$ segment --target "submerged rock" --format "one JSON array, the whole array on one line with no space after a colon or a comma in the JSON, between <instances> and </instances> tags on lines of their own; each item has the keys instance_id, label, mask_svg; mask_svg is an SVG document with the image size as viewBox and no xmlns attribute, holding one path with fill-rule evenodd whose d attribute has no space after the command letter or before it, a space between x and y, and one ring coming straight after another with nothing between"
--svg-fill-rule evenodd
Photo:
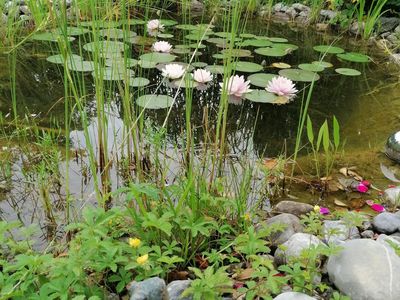
<instances>
[{"instance_id":1,"label":"submerged rock","mask_svg":"<svg viewBox=\"0 0 400 300\"><path fill-rule=\"evenodd\" d=\"M324 238L327 243L341 244L346 240L358 238L360 238L360 235L358 230L355 226L348 228L342 221L338 220L339 221L334 221L326 220L323 225L323 229Z\"/></svg>"},{"instance_id":2,"label":"submerged rock","mask_svg":"<svg viewBox=\"0 0 400 300\"><path fill-rule=\"evenodd\" d=\"M296 233L304 231L302 226L298 217L294 215L286 213L281 214L273 217L265 221L264 225L281 224L286 226L284 231L273 233L270 238L272 245L276 246L285 242L292 236Z\"/></svg>"},{"instance_id":3,"label":"submerged rock","mask_svg":"<svg viewBox=\"0 0 400 300\"><path fill-rule=\"evenodd\" d=\"M311 300L316 299L316 298L308 296L308 295L302 293L296 292L287 292L280 294L272 299L275 300Z\"/></svg>"},{"instance_id":4,"label":"submerged rock","mask_svg":"<svg viewBox=\"0 0 400 300\"><path fill-rule=\"evenodd\" d=\"M130 296L130 300L168 300L168 295L166 286L165 281L158 277L154 277L138 282L134 281L128 284L127 288L129 292Z\"/></svg>"},{"instance_id":5,"label":"submerged rock","mask_svg":"<svg viewBox=\"0 0 400 300\"><path fill-rule=\"evenodd\" d=\"M384 233L390 234L400 230L400 215L392 213L386 212L384 212L374 217L373 221L373 225L377 232Z\"/></svg>"},{"instance_id":6,"label":"submerged rock","mask_svg":"<svg viewBox=\"0 0 400 300\"><path fill-rule=\"evenodd\" d=\"M279 213L287 213L295 215L299 217L312 211L313 211L314 207L312 205L304 203L286 200L280 202L275 206L274 211L278 212Z\"/></svg>"},{"instance_id":7,"label":"submerged rock","mask_svg":"<svg viewBox=\"0 0 400 300\"><path fill-rule=\"evenodd\" d=\"M274 258L274 262L278 265L284 264L291 258L300 256L303 250L310 249L310 247L315 246L322 244L322 242L315 236L310 234L304 233L296 233L290 237L289 240L282 244L282 248L286 250L278 248L275 252Z\"/></svg>"},{"instance_id":8,"label":"submerged rock","mask_svg":"<svg viewBox=\"0 0 400 300\"><path fill-rule=\"evenodd\" d=\"M167 287L168 294L169 298L169 300L191 300L193 296L181 297L181 296L184 291L190 286L191 282L191 280L177 280L169 283Z\"/></svg>"},{"instance_id":9,"label":"submerged rock","mask_svg":"<svg viewBox=\"0 0 400 300\"><path fill-rule=\"evenodd\" d=\"M331 256L328 261L327 268L330 279L341 292L351 297L352 300L383 300L381 299L390 300L400 299L400 286L398 283L400 280L400 257L396 255L392 248L390 249L378 242L367 239L358 239L345 242L343 246L344 248L339 254Z\"/></svg>"}]
</instances>

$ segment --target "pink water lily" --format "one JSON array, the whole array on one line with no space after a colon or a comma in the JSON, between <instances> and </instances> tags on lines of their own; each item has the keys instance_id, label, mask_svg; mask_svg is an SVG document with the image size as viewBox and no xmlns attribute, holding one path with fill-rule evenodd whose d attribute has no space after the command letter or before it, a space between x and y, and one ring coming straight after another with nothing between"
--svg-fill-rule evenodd
<instances>
[{"instance_id":1,"label":"pink water lily","mask_svg":"<svg viewBox=\"0 0 400 300\"><path fill-rule=\"evenodd\" d=\"M287 99L291 99L297 95L295 94L299 91L295 88L295 84L291 80L287 78L282 76L278 76L271 79L268 84L266 88L267 92L273 93L279 96L283 96L289 98Z\"/></svg>"},{"instance_id":2,"label":"pink water lily","mask_svg":"<svg viewBox=\"0 0 400 300\"><path fill-rule=\"evenodd\" d=\"M236 75L230 77L225 86L223 82L219 83L219 84L221 88L221 93L223 88L226 88L227 92L228 95L237 97L241 97L246 93L251 92L250 87L249 89L250 83L250 81L245 81L244 76L240 76Z\"/></svg>"},{"instance_id":3,"label":"pink water lily","mask_svg":"<svg viewBox=\"0 0 400 300\"><path fill-rule=\"evenodd\" d=\"M150 36L156 36L159 31L163 31L164 30L164 26L165 25L161 24L160 20L155 19L148 21L147 26L147 30Z\"/></svg>"},{"instance_id":4,"label":"pink water lily","mask_svg":"<svg viewBox=\"0 0 400 300\"><path fill-rule=\"evenodd\" d=\"M377 212L384 212L386 210L385 207L377 203L375 203L371 200L366 200L366 204L370 206L370 208Z\"/></svg>"},{"instance_id":5,"label":"pink water lily","mask_svg":"<svg viewBox=\"0 0 400 300\"><path fill-rule=\"evenodd\" d=\"M162 74L163 76L173 80L176 79L177 79L183 76L185 72L185 70L183 66L178 64L167 64L162 70Z\"/></svg>"},{"instance_id":6,"label":"pink water lily","mask_svg":"<svg viewBox=\"0 0 400 300\"><path fill-rule=\"evenodd\" d=\"M212 81L213 78L212 77L211 72L208 71L203 69L198 69L193 72L193 78L196 82L201 83L206 83Z\"/></svg>"},{"instance_id":7,"label":"pink water lily","mask_svg":"<svg viewBox=\"0 0 400 300\"><path fill-rule=\"evenodd\" d=\"M169 43L165 41L156 41L152 46L153 51L157 52L168 53L171 51L172 47L173 46Z\"/></svg>"}]
</instances>

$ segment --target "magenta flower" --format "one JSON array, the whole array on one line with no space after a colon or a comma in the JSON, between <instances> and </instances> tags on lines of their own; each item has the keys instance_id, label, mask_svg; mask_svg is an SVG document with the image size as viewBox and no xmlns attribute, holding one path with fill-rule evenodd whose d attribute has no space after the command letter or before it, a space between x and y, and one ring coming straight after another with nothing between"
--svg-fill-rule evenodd
<instances>
[{"instance_id":1,"label":"magenta flower","mask_svg":"<svg viewBox=\"0 0 400 300\"><path fill-rule=\"evenodd\" d=\"M357 187L357 191L361 193L365 193L368 192L369 189L368 186L364 185L363 183L359 183Z\"/></svg>"},{"instance_id":2,"label":"magenta flower","mask_svg":"<svg viewBox=\"0 0 400 300\"><path fill-rule=\"evenodd\" d=\"M282 76L278 76L271 79L268 84L266 88L267 92L273 93L279 96L283 96L288 98L289 99L295 97L298 91L295 87L295 85L291 80L287 78Z\"/></svg>"},{"instance_id":3,"label":"magenta flower","mask_svg":"<svg viewBox=\"0 0 400 300\"><path fill-rule=\"evenodd\" d=\"M370 182L366 180L362 180L361 183L362 184L368 187L369 188L371 184L370 183Z\"/></svg>"},{"instance_id":4,"label":"magenta flower","mask_svg":"<svg viewBox=\"0 0 400 300\"><path fill-rule=\"evenodd\" d=\"M366 200L366 204L370 206L370 208L377 212L383 212L385 211L385 207L379 204L375 203L371 200Z\"/></svg>"},{"instance_id":5,"label":"magenta flower","mask_svg":"<svg viewBox=\"0 0 400 300\"><path fill-rule=\"evenodd\" d=\"M319 210L320 214L325 215L329 214L330 212L330 210L328 208L324 207L320 207L320 212Z\"/></svg>"}]
</instances>

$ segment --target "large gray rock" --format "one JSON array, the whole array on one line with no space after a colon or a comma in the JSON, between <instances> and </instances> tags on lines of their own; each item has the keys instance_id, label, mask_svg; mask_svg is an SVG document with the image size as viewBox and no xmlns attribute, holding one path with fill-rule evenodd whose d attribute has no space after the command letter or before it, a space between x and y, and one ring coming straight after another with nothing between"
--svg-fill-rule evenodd
<instances>
[{"instance_id":1,"label":"large gray rock","mask_svg":"<svg viewBox=\"0 0 400 300\"><path fill-rule=\"evenodd\" d=\"M339 254L331 256L328 261L327 268L330 279L341 292L351 297L352 300L395 300L400 299L400 265L400 259L393 250L378 242L367 239L357 239L345 242L343 250Z\"/></svg>"},{"instance_id":2,"label":"large gray rock","mask_svg":"<svg viewBox=\"0 0 400 300\"><path fill-rule=\"evenodd\" d=\"M400 18L392 17L386 18L388 17L381 17L377 23L378 30L377 31L378 34L385 32L391 31L395 29L400 23Z\"/></svg>"},{"instance_id":3,"label":"large gray rock","mask_svg":"<svg viewBox=\"0 0 400 300\"><path fill-rule=\"evenodd\" d=\"M388 204L393 205L393 206L397 204L398 206L400 203L400 186L396 186L396 187L385 189L383 197L384 199Z\"/></svg>"},{"instance_id":4,"label":"large gray rock","mask_svg":"<svg viewBox=\"0 0 400 300\"><path fill-rule=\"evenodd\" d=\"M376 230L377 231L381 233L386 233L388 234L393 233L397 231L400 231L400 215L392 213L386 212L384 212L374 217L373 221L373 225Z\"/></svg>"},{"instance_id":5,"label":"large gray rock","mask_svg":"<svg viewBox=\"0 0 400 300\"><path fill-rule=\"evenodd\" d=\"M280 202L275 206L274 211L280 213L287 213L295 215L299 217L312 211L313 211L314 207L312 205L304 203L287 200L285 200Z\"/></svg>"},{"instance_id":6,"label":"large gray rock","mask_svg":"<svg viewBox=\"0 0 400 300\"><path fill-rule=\"evenodd\" d=\"M316 298L308 296L308 295L302 293L296 292L286 292L281 294L280 294L273 299L274 300L312 300L316 299Z\"/></svg>"},{"instance_id":7,"label":"large gray rock","mask_svg":"<svg viewBox=\"0 0 400 300\"><path fill-rule=\"evenodd\" d=\"M388 236L384 234L380 234L376 241L382 244L388 248L393 248L394 250L394 247L399 248L400 248L400 240L395 236Z\"/></svg>"},{"instance_id":8,"label":"large gray rock","mask_svg":"<svg viewBox=\"0 0 400 300\"><path fill-rule=\"evenodd\" d=\"M193 296L181 297L181 296L184 291L190 286L191 282L191 280L177 280L169 283L167 287L168 294L169 298L169 300L191 300Z\"/></svg>"},{"instance_id":9,"label":"large gray rock","mask_svg":"<svg viewBox=\"0 0 400 300\"><path fill-rule=\"evenodd\" d=\"M304 233L296 233L290 237L289 240L282 244L282 249L278 248L275 252L274 256L274 260L275 264L280 265L288 262L292 258L299 257L303 250L309 249L313 246L317 246L323 243L315 236L310 234Z\"/></svg>"},{"instance_id":10,"label":"large gray rock","mask_svg":"<svg viewBox=\"0 0 400 300\"><path fill-rule=\"evenodd\" d=\"M130 300L168 300L168 294L166 286L165 281L158 277L154 277L138 282L134 281L128 284L127 288L130 295Z\"/></svg>"},{"instance_id":11,"label":"large gray rock","mask_svg":"<svg viewBox=\"0 0 400 300\"><path fill-rule=\"evenodd\" d=\"M284 231L274 233L270 236L270 240L272 245L276 246L281 244L285 242L294 234L303 231L303 226L302 226L298 217L291 214L283 213L273 217L265 221L265 225L281 224L286 226Z\"/></svg>"},{"instance_id":12,"label":"large gray rock","mask_svg":"<svg viewBox=\"0 0 400 300\"><path fill-rule=\"evenodd\" d=\"M321 10L320 12L320 16L321 16L329 20L330 20L336 17L338 13L337 11L327 10Z\"/></svg>"},{"instance_id":13,"label":"large gray rock","mask_svg":"<svg viewBox=\"0 0 400 300\"><path fill-rule=\"evenodd\" d=\"M341 244L346 240L351 239L360 238L360 235L358 229L354 226L349 228L341 221L340 220L336 221L325 220L323 226L322 230L324 235L324 238L327 243Z\"/></svg>"},{"instance_id":14,"label":"large gray rock","mask_svg":"<svg viewBox=\"0 0 400 300\"><path fill-rule=\"evenodd\" d=\"M307 6L300 3L294 3L291 7L295 9L296 11L301 12L310 12L311 10L311 8Z\"/></svg>"}]
</instances>

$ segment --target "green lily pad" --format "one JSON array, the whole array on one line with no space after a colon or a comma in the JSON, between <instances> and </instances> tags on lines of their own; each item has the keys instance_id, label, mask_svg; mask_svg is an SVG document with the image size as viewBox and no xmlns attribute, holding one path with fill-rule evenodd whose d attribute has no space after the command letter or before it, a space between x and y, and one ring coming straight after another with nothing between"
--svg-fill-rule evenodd
<instances>
[{"instance_id":1,"label":"green lily pad","mask_svg":"<svg viewBox=\"0 0 400 300\"><path fill-rule=\"evenodd\" d=\"M66 32L68 36L76 36L88 33L89 32L90 32L87 28L79 27L69 26L66 28L67 30ZM54 31L55 34L59 34L59 35L63 34L64 30L64 29L59 28Z\"/></svg>"},{"instance_id":2,"label":"green lily pad","mask_svg":"<svg viewBox=\"0 0 400 300\"><path fill-rule=\"evenodd\" d=\"M162 109L170 107L173 103L173 98L169 96L165 95L159 95L149 94L147 95L143 95L136 99L136 104L141 107L148 109Z\"/></svg>"},{"instance_id":3,"label":"green lily pad","mask_svg":"<svg viewBox=\"0 0 400 300\"><path fill-rule=\"evenodd\" d=\"M183 30L194 31L192 30L196 30L199 28L195 25L189 24L178 24L180 25L176 25L175 28Z\"/></svg>"},{"instance_id":4,"label":"green lily pad","mask_svg":"<svg viewBox=\"0 0 400 300\"><path fill-rule=\"evenodd\" d=\"M324 53L335 54L343 53L345 51L342 48L329 45L317 45L319 46L314 46L313 49L318 52Z\"/></svg>"},{"instance_id":5,"label":"green lily pad","mask_svg":"<svg viewBox=\"0 0 400 300\"><path fill-rule=\"evenodd\" d=\"M187 79L181 80L182 79L179 79L172 81L172 86L178 88L178 87L183 88L194 88L198 86L199 84L195 81L191 79Z\"/></svg>"},{"instance_id":6,"label":"green lily pad","mask_svg":"<svg viewBox=\"0 0 400 300\"><path fill-rule=\"evenodd\" d=\"M342 75L351 76L357 76L361 75L361 72L357 70L349 68L339 68L335 69L336 72Z\"/></svg>"},{"instance_id":7,"label":"green lily pad","mask_svg":"<svg viewBox=\"0 0 400 300\"><path fill-rule=\"evenodd\" d=\"M46 58L46 60L52 63L60 64L64 64L64 60L65 62L63 55L59 54L55 55L53 55ZM73 54L67 57L68 62L69 61L84 61L84 60L81 56L74 54Z\"/></svg>"},{"instance_id":8,"label":"green lily pad","mask_svg":"<svg viewBox=\"0 0 400 300\"><path fill-rule=\"evenodd\" d=\"M191 52L190 48L176 48L171 51L175 54L186 54L191 53Z\"/></svg>"},{"instance_id":9,"label":"green lily pad","mask_svg":"<svg viewBox=\"0 0 400 300\"><path fill-rule=\"evenodd\" d=\"M273 44L273 46L271 47L281 49L285 51L287 53L297 50L299 47L297 45L285 43L282 43L278 44Z\"/></svg>"},{"instance_id":10,"label":"green lily pad","mask_svg":"<svg viewBox=\"0 0 400 300\"><path fill-rule=\"evenodd\" d=\"M209 38L208 36L204 36L204 39L202 34L195 34L191 33L193 34L189 34L185 36L185 40L186 39L193 41L197 41L210 39Z\"/></svg>"},{"instance_id":11,"label":"green lily pad","mask_svg":"<svg viewBox=\"0 0 400 300\"><path fill-rule=\"evenodd\" d=\"M237 61L234 65L235 70L241 72L245 72L252 73L261 71L263 68L263 66L259 64L251 62L241 61Z\"/></svg>"},{"instance_id":12,"label":"green lily pad","mask_svg":"<svg viewBox=\"0 0 400 300\"><path fill-rule=\"evenodd\" d=\"M359 53L351 52L347 52L349 53L345 53L337 54L337 57L347 61L354 62L365 63L370 61L370 58L366 55Z\"/></svg>"},{"instance_id":13,"label":"green lily pad","mask_svg":"<svg viewBox=\"0 0 400 300\"><path fill-rule=\"evenodd\" d=\"M220 52L224 55L235 57L247 57L251 56L251 51L243 49L225 49Z\"/></svg>"},{"instance_id":14,"label":"green lily pad","mask_svg":"<svg viewBox=\"0 0 400 300\"><path fill-rule=\"evenodd\" d=\"M265 48L258 48L254 50L255 52L256 53L264 56L279 57L284 56L288 53L285 52L285 50L278 48L267 47Z\"/></svg>"},{"instance_id":15,"label":"green lily pad","mask_svg":"<svg viewBox=\"0 0 400 300\"><path fill-rule=\"evenodd\" d=\"M273 78L279 76L276 74L261 73L258 73L248 76L247 80L251 80L250 81L251 84L259 87L266 88L268 84L272 79Z\"/></svg>"},{"instance_id":16,"label":"green lily pad","mask_svg":"<svg viewBox=\"0 0 400 300\"><path fill-rule=\"evenodd\" d=\"M67 64L68 69L72 71L81 72L92 72L94 69L94 62L90 61L86 61L80 60L82 61L76 60L72 60L74 61L68 61Z\"/></svg>"},{"instance_id":17,"label":"green lily pad","mask_svg":"<svg viewBox=\"0 0 400 300\"><path fill-rule=\"evenodd\" d=\"M239 36L239 37L244 38L249 38L251 39L256 37L256 35L247 33L241 33Z\"/></svg>"},{"instance_id":18,"label":"green lily pad","mask_svg":"<svg viewBox=\"0 0 400 300\"><path fill-rule=\"evenodd\" d=\"M205 69L214 74L223 74L224 72L224 66L222 65L209 65L205 67Z\"/></svg>"},{"instance_id":19,"label":"green lily pad","mask_svg":"<svg viewBox=\"0 0 400 300\"><path fill-rule=\"evenodd\" d=\"M145 21L141 19L126 19L125 21L121 22L121 24L123 23L127 25L133 25L131 26L138 25L142 25L146 24L146 21Z\"/></svg>"},{"instance_id":20,"label":"green lily pad","mask_svg":"<svg viewBox=\"0 0 400 300\"><path fill-rule=\"evenodd\" d=\"M251 40L246 40L242 42L236 43L239 45L243 47L249 46L260 47L268 47L273 45L273 43L272 42L268 40L254 39L249 39Z\"/></svg>"},{"instance_id":21,"label":"green lily pad","mask_svg":"<svg viewBox=\"0 0 400 300\"><path fill-rule=\"evenodd\" d=\"M209 64L202 62L196 62L192 63L192 66L196 68L203 68L207 66Z\"/></svg>"},{"instance_id":22,"label":"green lily pad","mask_svg":"<svg viewBox=\"0 0 400 300\"><path fill-rule=\"evenodd\" d=\"M207 42L215 44L225 44L227 43L226 39L220 38L210 38L206 39Z\"/></svg>"},{"instance_id":23,"label":"green lily pad","mask_svg":"<svg viewBox=\"0 0 400 300\"><path fill-rule=\"evenodd\" d=\"M319 80L320 76L316 73L309 71L298 69L284 69L279 71L279 75L286 77L294 81L305 82L310 82Z\"/></svg>"},{"instance_id":24,"label":"green lily pad","mask_svg":"<svg viewBox=\"0 0 400 300\"><path fill-rule=\"evenodd\" d=\"M56 33L50 32L43 32L41 33L37 33L31 36L31 38L35 40L42 41L56 42L60 39L64 39L65 38L61 35ZM67 40L70 41L70 42L75 40L75 38L73 37L67 37Z\"/></svg>"},{"instance_id":25,"label":"green lily pad","mask_svg":"<svg viewBox=\"0 0 400 300\"><path fill-rule=\"evenodd\" d=\"M120 68L116 66L112 66L114 67L108 67L101 69L102 73L92 72L92 76L94 77L97 75L102 76L103 81L104 80L113 81L118 81L127 79L129 80L134 77L134 71L129 69Z\"/></svg>"},{"instance_id":26,"label":"green lily pad","mask_svg":"<svg viewBox=\"0 0 400 300\"><path fill-rule=\"evenodd\" d=\"M160 19L160 23L166 27L171 26L177 25L178 23L177 21L170 19Z\"/></svg>"},{"instance_id":27,"label":"green lily pad","mask_svg":"<svg viewBox=\"0 0 400 300\"><path fill-rule=\"evenodd\" d=\"M83 21L78 24L81 26L86 27L105 28L110 28L117 27L121 25L121 22L119 21L111 21L98 20L94 21Z\"/></svg>"},{"instance_id":28,"label":"green lily pad","mask_svg":"<svg viewBox=\"0 0 400 300\"><path fill-rule=\"evenodd\" d=\"M275 37L268 37L268 40L272 41L270 42L279 43L286 43L289 41L285 38Z\"/></svg>"},{"instance_id":29,"label":"green lily pad","mask_svg":"<svg viewBox=\"0 0 400 300\"><path fill-rule=\"evenodd\" d=\"M157 37L165 39L169 39L174 37L174 36L173 34L165 33L159 33L158 32Z\"/></svg>"},{"instance_id":30,"label":"green lily pad","mask_svg":"<svg viewBox=\"0 0 400 300\"><path fill-rule=\"evenodd\" d=\"M151 46L155 41L156 40L152 37L136 36L128 40L130 43L141 46Z\"/></svg>"},{"instance_id":31,"label":"green lily pad","mask_svg":"<svg viewBox=\"0 0 400 300\"><path fill-rule=\"evenodd\" d=\"M131 78L129 81L129 85L133 87L140 87L147 86L150 82L151 81L146 78L142 77L134 77L136 78Z\"/></svg>"},{"instance_id":32,"label":"green lily pad","mask_svg":"<svg viewBox=\"0 0 400 300\"><path fill-rule=\"evenodd\" d=\"M139 57L141 61L150 61L158 63L165 63L174 61L177 58L175 57L177 56L166 53L153 52L149 53L143 54Z\"/></svg>"},{"instance_id":33,"label":"green lily pad","mask_svg":"<svg viewBox=\"0 0 400 300\"><path fill-rule=\"evenodd\" d=\"M156 68L156 67L158 63L154 61L143 60L139 60L138 63L139 66L144 69L149 69Z\"/></svg>"},{"instance_id":34,"label":"green lily pad","mask_svg":"<svg viewBox=\"0 0 400 300\"><path fill-rule=\"evenodd\" d=\"M319 61L313 61L312 64L318 65L324 67L324 68L328 68L333 67L333 64L329 63L331 62Z\"/></svg>"},{"instance_id":35,"label":"green lily pad","mask_svg":"<svg viewBox=\"0 0 400 300\"><path fill-rule=\"evenodd\" d=\"M92 42L88 43L83 46L83 49L90 52L95 52L97 48L98 49L100 54L101 53L107 53L111 54L115 53L119 53L123 52L125 48L125 44L123 42L115 41L101 41L99 42Z\"/></svg>"},{"instance_id":36,"label":"green lily pad","mask_svg":"<svg viewBox=\"0 0 400 300\"><path fill-rule=\"evenodd\" d=\"M116 65L119 67L124 68L129 68L134 67L138 64L138 60L130 58L117 57L113 57L111 58L107 58L105 61L105 65L110 67Z\"/></svg>"},{"instance_id":37,"label":"green lily pad","mask_svg":"<svg viewBox=\"0 0 400 300\"><path fill-rule=\"evenodd\" d=\"M325 68L322 66L315 64L301 64L297 66L299 67L297 68L304 70L314 72L322 72Z\"/></svg>"},{"instance_id":38,"label":"green lily pad","mask_svg":"<svg viewBox=\"0 0 400 300\"><path fill-rule=\"evenodd\" d=\"M265 91L267 90L263 90L255 89L257 90L252 90L252 92L248 93L245 94L245 98L253 102L264 103L274 103L277 97L278 98L275 94Z\"/></svg>"},{"instance_id":39,"label":"green lily pad","mask_svg":"<svg viewBox=\"0 0 400 300\"><path fill-rule=\"evenodd\" d=\"M222 60L226 58L227 58L227 56L221 53L217 53L212 55L213 58L218 60Z\"/></svg>"},{"instance_id":40,"label":"green lily pad","mask_svg":"<svg viewBox=\"0 0 400 300\"><path fill-rule=\"evenodd\" d=\"M129 39L134 37L137 36L136 32L124 30L116 28L106 28L108 29L103 29L99 30L99 35L105 37L107 37L111 39L121 39L125 38Z\"/></svg>"}]
</instances>

